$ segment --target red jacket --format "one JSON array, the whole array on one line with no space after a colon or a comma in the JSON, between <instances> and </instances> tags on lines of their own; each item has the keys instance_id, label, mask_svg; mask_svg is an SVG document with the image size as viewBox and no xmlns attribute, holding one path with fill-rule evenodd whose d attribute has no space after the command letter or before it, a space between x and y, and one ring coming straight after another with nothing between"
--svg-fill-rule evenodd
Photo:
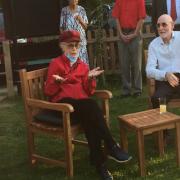
<instances>
[{"instance_id":1,"label":"red jacket","mask_svg":"<svg viewBox=\"0 0 180 180\"><path fill-rule=\"evenodd\" d=\"M77 62L71 67L70 62L65 55L62 55L52 60L49 66L47 78L44 89L46 95L50 97L50 101L55 102L59 101L61 99L66 97L70 97L76 99L87 98L94 93L94 91L96 87L96 81L94 80L89 80L88 78L88 74L89 70L88 66L84 63L78 58ZM61 83L55 82L55 80L53 77L54 74L68 79L66 81Z\"/></svg>"}]
</instances>

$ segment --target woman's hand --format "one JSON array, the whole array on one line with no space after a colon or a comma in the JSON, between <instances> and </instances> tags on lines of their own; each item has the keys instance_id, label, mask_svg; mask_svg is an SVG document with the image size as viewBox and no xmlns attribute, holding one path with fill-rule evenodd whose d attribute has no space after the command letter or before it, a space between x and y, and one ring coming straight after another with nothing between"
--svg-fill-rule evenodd
<instances>
[{"instance_id":1,"label":"woman's hand","mask_svg":"<svg viewBox=\"0 0 180 180\"><path fill-rule=\"evenodd\" d=\"M81 16L79 15L75 15L74 17L77 21L82 22L83 22L83 20Z\"/></svg>"},{"instance_id":2,"label":"woman's hand","mask_svg":"<svg viewBox=\"0 0 180 180\"><path fill-rule=\"evenodd\" d=\"M61 83L67 80L67 78L64 78L58 75L53 75L53 77L55 80L55 82L60 83Z\"/></svg>"},{"instance_id":3,"label":"woman's hand","mask_svg":"<svg viewBox=\"0 0 180 180\"><path fill-rule=\"evenodd\" d=\"M87 29L87 24L85 23L84 22L83 18L79 15L75 15L74 17L81 25L84 29Z\"/></svg>"},{"instance_id":4,"label":"woman's hand","mask_svg":"<svg viewBox=\"0 0 180 180\"><path fill-rule=\"evenodd\" d=\"M98 76L104 72L104 70L100 70L100 67L96 67L98 68L95 68L89 71L88 76L89 80L90 79L94 78Z\"/></svg>"}]
</instances>

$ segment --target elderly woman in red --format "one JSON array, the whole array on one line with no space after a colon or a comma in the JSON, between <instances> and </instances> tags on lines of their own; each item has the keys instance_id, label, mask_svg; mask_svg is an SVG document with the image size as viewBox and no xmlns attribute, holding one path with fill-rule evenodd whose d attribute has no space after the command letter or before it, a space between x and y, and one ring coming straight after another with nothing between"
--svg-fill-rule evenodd
<instances>
[{"instance_id":1,"label":"elderly woman in red","mask_svg":"<svg viewBox=\"0 0 180 180\"><path fill-rule=\"evenodd\" d=\"M64 52L64 54L52 60L49 67L47 80L45 86L45 92L52 102L69 103L74 107L74 111L71 116L71 123L80 123L84 129L85 135L87 139L89 147L90 153L90 159L91 163L95 166L98 173L103 180L112 180L113 177L106 167L105 162L105 157L101 148L102 140L106 144L109 154L108 156L118 162L127 162L132 158L128 154L121 150L117 143L113 139L107 126L104 120L103 114L98 104L94 100L89 98L90 95L92 95L96 87L96 82L95 78L104 72L98 68L91 70L90 71L88 65L81 61L79 57L80 35L78 31L70 30L72 31L65 31L61 34L60 41L60 46Z\"/></svg>"}]
</instances>

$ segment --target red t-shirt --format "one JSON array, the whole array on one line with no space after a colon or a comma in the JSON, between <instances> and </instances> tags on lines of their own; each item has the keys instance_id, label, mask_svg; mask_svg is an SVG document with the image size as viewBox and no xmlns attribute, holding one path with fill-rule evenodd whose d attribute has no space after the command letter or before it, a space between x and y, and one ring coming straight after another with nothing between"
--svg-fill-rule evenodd
<instances>
[{"instance_id":1,"label":"red t-shirt","mask_svg":"<svg viewBox=\"0 0 180 180\"><path fill-rule=\"evenodd\" d=\"M118 19L120 24L121 28L127 28L132 29L136 28L137 23L140 19L144 19L146 16L145 4L144 0L116 0L115 4L112 11L112 15L113 17Z\"/></svg>"},{"instance_id":2,"label":"red t-shirt","mask_svg":"<svg viewBox=\"0 0 180 180\"><path fill-rule=\"evenodd\" d=\"M52 60L49 66L48 70L48 74L44 89L46 95L50 97L50 101L55 102L59 101L61 99L66 97L70 97L76 99L88 98L89 96L93 94L96 86L96 82L94 79L90 80L88 79L88 75L89 69L87 65L78 58L77 62L71 67L70 62L65 55L62 55ZM54 74L62 77L67 79L66 81L61 83L57 83L53 77Z\"/></svg>"}]
</instances>

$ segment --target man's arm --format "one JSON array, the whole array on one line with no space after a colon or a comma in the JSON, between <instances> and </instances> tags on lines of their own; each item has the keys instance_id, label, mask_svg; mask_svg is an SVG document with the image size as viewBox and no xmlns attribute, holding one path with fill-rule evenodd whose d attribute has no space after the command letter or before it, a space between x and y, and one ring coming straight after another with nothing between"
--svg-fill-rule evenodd
<instances>
[{"instance_id":1,"label":"man's arm","mask_svg":"<svg viewBox=\"0 0 180 180\"><path fill-rule=\"evenodd\" d=\"M148 78L154 78L155 80L164 81L166 80L165 74L166 76L166 71L160 70L158 68L158 59L156 53L157 55L156 48L155 46L154 48L154 44L150 44L149 46L148 53L148 58L146 68L146 74Z\"/></svg>"},{"instance_id":2,"label":"man's arm","mask_svg":"<svg viewBox=\"0 0 180 180\"><path fill-rule=\"evenodd\" d=\"M121 26L118 19L116 19L117 30L118 30L120 38L125 42L128 43L130 40L126 37L128 36L123 34Z\"/></svg>"},{"instance_id":3,"label":"man's arm","mask_svg":"<svg viewBox=\"0 0 180 180\"><path fill-rule=\"evenodd\" d=\"M137 24L136 27L135 31L131 34L127 35L127 38L130 40L138 36L139 35L142 28L143 22L144 24L144 19L140 19Z\"/></svg>"},{"instance_id":4,"label":"man's arm","mask_svg":"<svg viewBox=\"0 0 180 180\"><path fill-rule=\"evenodd\" d=\"M137 35L135 36L139 35L140 32L142 28L143 22L144 24L144 19L140 19L137 24L136 29L134 33Z\"/></svg>"}]
</instances>

